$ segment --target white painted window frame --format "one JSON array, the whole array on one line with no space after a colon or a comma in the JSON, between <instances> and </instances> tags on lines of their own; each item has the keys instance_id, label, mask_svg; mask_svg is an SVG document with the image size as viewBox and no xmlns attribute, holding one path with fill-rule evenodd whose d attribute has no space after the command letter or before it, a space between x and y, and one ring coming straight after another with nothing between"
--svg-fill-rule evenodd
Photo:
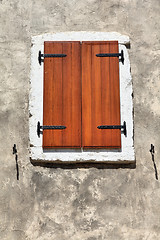
<instances>
[{"instance_id":1,"label":"white painted window frame","mask_svg":"<svg viewBox=\"0 0 160 240\"><path fill-rule=\"evenodd\" d=\"M130 72L130 65L129 58L126 46L129 42L129 37L115 32L59 32L61 33L45 34L41 35L32 37L31 58L31 67L30 90L30 94L29 109L30 113L29 124L30 150L30 156L32 160L37 161L65 162L85 162L90 161L90 162L127 163L133 163L135 159L133 141L133 114L132 91L132 80ZM42 145L42 134L39 139L37 135L37 123L39 120L42 126L43 124L43 63L39 66L38 59L38 53L40 49L43 54L44 52L44 41L111 41L117 40L119 45L119 52L124 51L124 64L119 63L120 79L120 91L121 125L126 120L127 130L127 138L122 133L121 136L122 146L121 151L110 149L87 149L89 150L81 149L59 149L43 150Z\"/></svg>"}]
</instances>

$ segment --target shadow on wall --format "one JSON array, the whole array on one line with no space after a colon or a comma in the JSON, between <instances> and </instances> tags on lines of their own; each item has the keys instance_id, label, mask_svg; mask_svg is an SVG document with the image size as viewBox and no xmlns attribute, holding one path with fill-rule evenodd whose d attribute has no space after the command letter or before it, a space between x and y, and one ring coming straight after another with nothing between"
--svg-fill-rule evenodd
<instances>
[{"instance_id":1,"label":"shadow on wall","mask_svg":"<svg viewBox=\"0 0 160 240\"><path fill-rule=\"evenodd\" d=\"M33 166L40 166L48 168L53 168L70 169L87 168L107 169L113 169L124 168L135 169L136 167L136 163L130 163L126 164L116 163L112 164L108 163L95 163L91 162L75 163L54 163L42 161L36 162L38 161L33 161L32 159L30 160Z\"/></svg>"}]
</instances>

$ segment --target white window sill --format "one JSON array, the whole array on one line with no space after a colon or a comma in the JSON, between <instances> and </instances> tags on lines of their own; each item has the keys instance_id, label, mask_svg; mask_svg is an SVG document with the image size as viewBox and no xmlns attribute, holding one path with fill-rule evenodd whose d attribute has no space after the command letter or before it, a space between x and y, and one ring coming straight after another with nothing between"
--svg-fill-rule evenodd
<instances>
[{"instance_id":1,"label":"white window sill","mask_svg":"<svg viewBox=\"0 0 160 240\"><path fill-rule=\"evenodd\" d=\"M133 115L132 92L132 81L130 71L130 65L129 58L126 46L129 42L129 37L113 32L109 33L105 32L64 32L60 33L46 34L32 37L31 60L31 75L30 98L29 108L30 114L29 128L30 132L30 155L31 159L35 161L39 161L64 162L85 162L89 161L93 162L124 163L133 163L135 159L133 143ZM117 40L119 44L119 52L124 51L124 65L120 62L119 66L120 72L120 90L121 112L121 125L125 120L127 127L127 137L125 137L123 133L121 136L122 146L121 151L102 149L82 150L84 149L56 149L44 151L42 147L42 135L38 139L37 132L37 122L43 123L43 62L40 67L38 60L38 53L40 49L43 54L44 50L44 41L111 41L113 40Z\"/></svg>"}]
</instances>

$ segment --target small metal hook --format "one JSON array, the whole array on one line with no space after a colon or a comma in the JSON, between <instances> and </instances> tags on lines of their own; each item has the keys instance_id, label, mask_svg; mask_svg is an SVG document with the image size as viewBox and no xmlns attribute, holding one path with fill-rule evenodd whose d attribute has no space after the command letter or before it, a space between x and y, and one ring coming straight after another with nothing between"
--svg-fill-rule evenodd
<instances>
[{"instance_id":1,"label":"small metal hook","mask_svg":"<svg viewBox=\"0 0 160 240\"><path fill-rule=\"evenodd\" d=\"M14 144L13 149L13 154L16 154L17 153L16 144Z\"/></svg>"},{"instance_id":2,"label":"small metal hook","mask_svg":"<svg viewBox=\"0 0 160 240\"><path fill-rule=\"evenodd\" d=\"M151 146L150 153L153 154L155 153L154 149L154 145L152 143Z\"/></svg>"}]
</instances>

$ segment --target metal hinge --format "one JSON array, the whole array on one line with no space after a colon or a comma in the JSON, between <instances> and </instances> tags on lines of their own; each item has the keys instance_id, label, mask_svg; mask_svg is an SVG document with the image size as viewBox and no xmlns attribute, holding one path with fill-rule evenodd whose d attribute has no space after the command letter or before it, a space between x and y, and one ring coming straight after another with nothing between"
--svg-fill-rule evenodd
<instances>
[{"instance_id":1,"label":"metal hinge","mask_svg":"<svg viewBox=\"0 0 160 240\"><path fill-rule=\"evenodd\" d=\"M104 53L96 54L97 57L121 57L121 59L119 59L122 63L123 65L124 63L124 54L122 49L121 53Z\"/></svg>"},{"instance_id":2,"label":"metal hinge","mask_svg":"<svg viewBox=\"0 0 160 240\"><path fill-rule=\"evenodd\" d=\"M42 54L40 50L38 56L38 61L41 66L41 62L44 62L44 58L48 58L55 57L53 58L65 57L68 55L64 54Z\"/></svg>"},{"instance_id":3,"label":"metal hinge","mask_svg":"<svg viewBox=\"0 0 160 240\"><path fill-rule=\"evenodd\" d=\"M123 124L124 125L101 125L96 128L101 129L122 129L122 133L126 136L127 136L126 124L125 120Z\"/></svg>"},{"instance_id":4,"label":"metal hinge","mask_svg":"<svg viewBox=\"0 0 160 240\"><path fill-rule=\"evenodd\" d=\"M67 127L65 126L40 126L40 122L38 120L37 127L37 133L38 137L40 137L40 133L42 133L41 128L42 130L47 129L60 130L64 129Z\"/></svg>"}]
</instances>

